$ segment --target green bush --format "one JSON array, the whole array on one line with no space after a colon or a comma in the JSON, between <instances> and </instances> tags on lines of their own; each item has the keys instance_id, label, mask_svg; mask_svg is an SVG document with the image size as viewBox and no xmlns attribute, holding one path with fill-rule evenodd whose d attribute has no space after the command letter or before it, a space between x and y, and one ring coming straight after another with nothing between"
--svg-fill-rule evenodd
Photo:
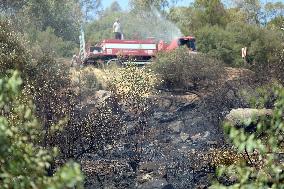
<instances>
[{"instance_id":1,"label":"green bush","mask_svg":"<svg viewBox=\"0 0 284 189\"><path fill-rule=\"evenodd\" d=\"M80 172L80 166L75 163L70 163L57 170L54 176L47 176L48 174L47 170L50 168L53 156L50 152L39 146L37 142L41 140L41 131L40 125L35 116L34 112L34 108L29 99L21 94L20 90L21 80L18 72L14 72L8 76L0 79L0 143L0 162L1 167L0 172L0 184L1 188L19 188L23 189L27 188L72 188L81 182L83 178Z\"/></svg>"},{"instance_id":2,"label":"green bush","mask_svg":"<svg viewBox=\"0 0 284 189\"><path fill-rule=\"evenodd\" d=\"M158 74L166 86L173 88L195 89L202 86L207 86L218 79L222 74L224 70L221 62L215 59L200 53L194 54L189 53L188 48L180 48L170 52L162 52L158 54L152 66L153 70Z\"/></svg>"}]
</instances>

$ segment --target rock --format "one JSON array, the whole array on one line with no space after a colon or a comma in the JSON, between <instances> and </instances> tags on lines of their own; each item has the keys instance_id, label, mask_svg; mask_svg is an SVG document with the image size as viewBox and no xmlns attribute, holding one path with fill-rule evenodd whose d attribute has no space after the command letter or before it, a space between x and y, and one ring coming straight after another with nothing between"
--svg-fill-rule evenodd
<instances>
[{"instance_id":1,"label":"rock","mask_svg":"<svg viewBox=\"0 0 284 189\"><path fill-rule=\"evenodd\" d=\"M190 102L183 104L178 107L175 111L178 112L187 110L192 109L196 107L196 103L194 102Z\"/></svg>"},{"instance_id":2,"label":"rock","mask_svg":"<svg viewBox=\"0 0 284 189\"><path fill-rule=\"evenodd\" d=\"M207 141L206 144L210 146L215 146L219 143L216 141Z\"/></svg>"},{"instance_id":3,"label":"rock","mask_svg":"<svg viewBox=\"0 0 284 189\"><path fill-rule=\"evenodd\" d=\"M168 127L172 132L176 133L180 133L183 127L184 126L182 121L175 121L171 123L168 125Z\"/></svg>"},{"instance_id":4,"label":"rock","mask_svg":"<svg viewBox=\"0 0 284 189\"><path fill-rule=\"evenodd\" d=\"M180 137L183 142L184 142L189 138L189 134L185 133L180 133Z\"/></svg>"},{"instance_id":5,"label":"rock","mask_svg":"<svg viewBox=\"0 0 284 189\"><path fill-rule=\"evenodd\" d=\"M150 181L149 181L139 186L138 185L138 189L167 189L165 188L168 184L169 185L167 181L164 179L155 179Z\"/></svg>"},{"instance_id":6,"label":"rock","mask_svg":"<svg viewBox=\"0 0 284 189\"><path fill-rule=\"evenodd\" d=\"M200 133L199 133L195 135L190 137L193 142L195 142L201 139L202 137Z\"/></svg>"},{"instance_id":7,"label":"rock","mask_svg":"<svg viewBox=\"0 0 284 189\"><path fill-rule=\"evenodd\" d=\"M238 181L238 177L234 175L230 176L228 180L230 183L234 183Z\"/></svg>"},{"instance_id":8,"label":"rock","mask_svg":"<svg viewBox=\"0 0 284 189\"><path fill-rule=\"evenodd\" d=\"M177 115L173 113L167 112L155 112L154 115L154 119L158 120L160 122L158 123L163 123L170 122L176 119L177 117Z\"/></svg>"},{"instance_id":9,"label":"rock","mask_svg":"<svg viewBox=\"0 0 284 189\"><path fill-rule=\"evenodd\" d=\"M273 112L273 110L269 109L257 109L243 108L240 108L236 109L232 109L229 114L228 113L225 117L225 122L237 126L241 126L245 125L250 121L256 121L262 116L271 116Z\"/></svg>"},{"instance_id":10,"label":"rock","mask_svg":"<svg viewBox=\"0 0 284 189\"><path fill-rule=\"evenodd\" d=\"M162 110L167 110L171 107L173 102L172 101L171 99L165 98L160 98L157 103L158 107Z\"/></svg>"},{"instance_id":11,"label":"rock","mask_svg":"<svg viewBox=\"0 0 284 189\"><path fill-rule=\"evenodd\" d=\"M210 134L210 132L209 131L205 131L204 135L202 137L204 141Z\"/></svg>"},{"instance_id":12,"label":"rock","mask_svg":"<svg viewBox=\"0 0 284 189\"><path fill-rule=\"evenodd\" d=\"M138 177L137 179L139 183L143 183L151 181L153 178L151 175L152 174L147 173L139 176Z\"/></svg>"}]
</instances>

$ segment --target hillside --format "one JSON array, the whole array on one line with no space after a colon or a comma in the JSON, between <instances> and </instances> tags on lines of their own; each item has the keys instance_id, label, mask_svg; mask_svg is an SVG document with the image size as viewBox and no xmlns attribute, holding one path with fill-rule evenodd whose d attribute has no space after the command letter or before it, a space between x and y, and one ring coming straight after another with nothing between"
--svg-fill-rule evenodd
<instances>
[{"instance_id":1,"label":"hillside","mask_svg":"<svg viewBox=\"0 0 284 189\"><path fill-rule=\"evenodd\" d=\"M10 0L0 2L0 189L84 189L200 189L247 188L284 189L284 86L284 35L283 2L252 0L233 1L208 0L195 0L188 4L170 0L129 0L128 7L120 7L120 1L107 1L108 7L100 0ZM146 62L150 64L136 66L133 61Z\"/></svg>"},{"instance_id":2,"label":"hillside","mask_svg":"<svg viewBox=\"0 0 284 189\"><path fill-rule=\"evenodd\" d=\"M212 165L213 159L218 157L210 157L214 151L225 151L231 149L226 143L226 137L222 130L220 123L225 115L233 108L244 108L250 106L238 91L247 90L252 91L256 87L253 81L254 75L252 71L246 69L225 67L225 75L218 83L218 88L212 86L192 92L186 91L175 90L171 92L163 91L155 92L146 99L148 108L142 115L134 112L130 109L119 109L118 113L123 123L121 136L114 143L109 145L102 151L88 151L82 155L78 160L82 166L83 171L87 174L87 188L106 187L146 188L162 188L166 186L176 188L204 188L209 185L214 174L215 165ZM95 107L107 104L111 110L115 107L122 107L123 102L115 101L112 99L114 94L110 91L103 89L106 84L101 86L100 90L96 89L90 91L90 88L84 88L82 84L76 86L80 87L82 107L79 108L85 110L83 114L95 114ZM72 80L79 82L78 77L82 77L93 74L93 82L106 82L108 70L101 70L90 67L84 68L71 68ZM219 101L223 101L221 105Z\"/></svg>"}]
</instances>

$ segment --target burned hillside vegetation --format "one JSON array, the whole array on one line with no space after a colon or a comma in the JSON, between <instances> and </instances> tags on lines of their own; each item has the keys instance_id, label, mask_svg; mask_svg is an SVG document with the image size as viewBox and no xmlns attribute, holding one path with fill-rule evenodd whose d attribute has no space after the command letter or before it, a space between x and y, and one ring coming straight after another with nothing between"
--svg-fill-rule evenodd
<instances>
[{"instance_id":1,"label":"burned hillside vegetation","mask_svg":"<svg viewBox=\"0 0 284 189\"><path fill-rule=\"evenodd\" d=\"M209 2L200 0L187 4L181 1L155 0L130 0L126 9L122 2L114 1L109 4L103 0L51 0L39 1L28 0L24 1L0 1L0 188L26 189L30 188L145 189L258 188L284 188L284 122L283 118L284 104L283 74L284 66L284 6L283 2L239 1L231 5L219 0Z\"/></svg>"}]
</instances>

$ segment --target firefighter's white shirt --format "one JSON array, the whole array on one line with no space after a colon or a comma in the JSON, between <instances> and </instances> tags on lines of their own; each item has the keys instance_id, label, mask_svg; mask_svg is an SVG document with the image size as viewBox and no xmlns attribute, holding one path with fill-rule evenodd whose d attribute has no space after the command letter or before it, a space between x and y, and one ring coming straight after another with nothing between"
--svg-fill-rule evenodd
<instances>
[{"instance_id":1,"label":"firefighter's white shirt","mask_svg":"<svg viewBox=\"0 0 284 189\"><path fill-rule=\"evenodd\" d=\"M121 33L121 27L119 22L115 22L113 25L113 30L114 32L118 32Z\"/></svg>"}]
</instances>

